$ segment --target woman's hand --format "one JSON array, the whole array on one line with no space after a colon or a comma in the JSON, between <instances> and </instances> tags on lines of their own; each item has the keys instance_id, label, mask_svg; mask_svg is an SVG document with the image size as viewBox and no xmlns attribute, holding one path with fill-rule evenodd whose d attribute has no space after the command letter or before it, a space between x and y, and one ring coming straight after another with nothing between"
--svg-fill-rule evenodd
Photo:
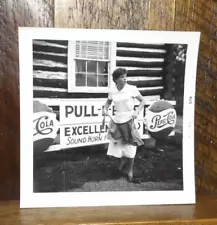
<instances>
[{"instance_id":1,"label":"woman's hand","mask_svg":"<svg viewBox=\"0 0 217 225\"><path fill-rule=\"evenodd\" d=\"M137 112L139 111L134 111L133 115L132 116L133 119L137 119L139 113Z\"/></svg>"},{"instance_id":2,"label":"woman's hand","mask_svg":"<svg viewBox=\"0 0 217 225\"><path fill-rule=\"evenodd\" d=\"M103 108L102 111L102 116L109 116L108 112L108 108L109 108L112 102L112 100L108 99L107 99L106 103Z\"/></svg>"},{"instance_id":3,"label":"woman's hand","mask_svg":"<svg viewBox=\"0 0 217 225\"><path fill-rule=\"evenodd\" d=\"M105 110L105 106L102 111L102 116L108 116L108 110L106 108Z\"/></svg>"}]
</instances>

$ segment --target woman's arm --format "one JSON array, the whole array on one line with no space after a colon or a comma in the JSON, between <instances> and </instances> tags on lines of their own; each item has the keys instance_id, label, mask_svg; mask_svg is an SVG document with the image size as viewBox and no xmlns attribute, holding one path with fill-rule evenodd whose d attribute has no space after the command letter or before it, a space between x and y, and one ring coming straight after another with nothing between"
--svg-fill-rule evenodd
<instances>
[{"instance_id":1,"label":"woman's arm","mask_svg":"<svg viewBox=\"0 0 217 225\"><path fill-rule=\"evenodd\" d=\"M140 103L136 110L134 111L133 118L136 119L137 118L139 113L142 109L143 107L144 109L145 104L145 100L143 96L142 95L138 95L137 97L136 95L136 98Z\"/></svg>"},{"instance_id":2,"label":"woman's arm","mask_svg":"<svg viewBox=\"0 0 217 225\"><path fill-rule=\"evenodd\" d=\"M107 116L108 114L108 110L112 102L112 100L108 99L107 100L103 108L102 114L103 116Z\"/></svg>"}]
</instances>

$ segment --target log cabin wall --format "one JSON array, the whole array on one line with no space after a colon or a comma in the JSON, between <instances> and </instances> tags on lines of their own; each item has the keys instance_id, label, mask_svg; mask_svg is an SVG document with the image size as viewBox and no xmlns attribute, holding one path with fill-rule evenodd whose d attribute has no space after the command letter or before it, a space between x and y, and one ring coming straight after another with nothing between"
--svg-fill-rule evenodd
<instances>
[{"instance_id":1,"label":"log cabin wall","mask_svg":"<svg viewBox=\"0 0 217 225\"><path fill-rule=\"evenodd\" d=\"M141 94L148 99L157 99L161 98L164 89L162 79L163 75L163 71L164 61L166 54L165 46L162 44L157 45L153 45L133 43L117 43L116 62L117 67L125 67L128 71L128 83L137 86Z\"/></svg>"},{"instance_id":2,"label":"log cabin wall","mask_svg":"<svg viewBox=\"0 0 217 225\"><path fill-rule=\"evenodd\" d=\"M60 98L66 96L67 86L67 53L68 41L59 41L39 40L35 40L33 43L33 96L37 98Z\"/></svg>"},{"instance_id":3,"label":"log cabin wall","mask_svg":"<svg viewBox=\"0 0 217 225\"><path fill-rule=\"evenodd\" d=\"M65 98L100 98L107 97L106 93L83 93L68 93L67 87L68 77L67 53L68 49L68 41L35 40L33 43L33 94L34 98L54 98L58 99ZM128 83L137 86L142 95L145 96L147 100L154 100L162 98L164 94L163 78L164 74L164 63L167 53L164 44L154 45L131 43L117 43L116 50L116 67L125 67L128 71ZM166 100L173 100L172 96Z\"/></svg>"}]
</instances>

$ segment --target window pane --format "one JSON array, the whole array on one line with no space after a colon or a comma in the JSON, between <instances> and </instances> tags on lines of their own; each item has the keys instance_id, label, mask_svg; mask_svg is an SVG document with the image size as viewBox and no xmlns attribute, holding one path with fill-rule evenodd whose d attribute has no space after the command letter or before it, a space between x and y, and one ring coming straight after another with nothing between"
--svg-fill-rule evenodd
<instances>
[{"instance_id":1,"label":"window pane","mask_svg":"<svg viewBox=\"0 0 217 225\"><path fill-rule=\"evenodd\" d=\"M92 72L96 73L97 71L97 62L95 61L87 61L87 72Z\"/></svg>"},{"instance_id":2,"label":"window pane","mask_svg":"<svg viewBox=\"0 0 217 225\"><path fill-rule=\"evenodd\" d=\"M98 73L104 73L108 74L108 62L98 62Z\"/></svg>"},{"instance_id":3,"label":"window pane","mask_svg":"<svg viewBox=\"0 0 217 225\"><path fill-rule=\"evenodd\" d=\"M87 76L87 86L90 87L96 87L97 85L97 75L94 73L88 73Z\"/></svg>"},{"instance_id":4,"label":"window pane","mask_svg":"<svg viewBox=\"0 0 217 225\"><path fill-rule=\"evenodd\" d=\"M82 60L76 60L76 72L86 72L86 61Z\"/></svg>"},{"instance_id":5,"label":"window pane","mask_svg":"<svg viewBox=\"0 0 217 225\"><path fill-rule=\"evenodd\" d=\"M86 74L84 73L76 73L76 86L86 86Z\"/></svg>"},{"instance_id":6,"label":"window pane","mask_svg":"<svg viewBox=\"0 0 217 225\"><path fill-rule=\"evenodd\" d=\"M101 87L107 87L108 85L108 75L99 75L98 78L98 86Z\"/></svg>"}]
</instances>

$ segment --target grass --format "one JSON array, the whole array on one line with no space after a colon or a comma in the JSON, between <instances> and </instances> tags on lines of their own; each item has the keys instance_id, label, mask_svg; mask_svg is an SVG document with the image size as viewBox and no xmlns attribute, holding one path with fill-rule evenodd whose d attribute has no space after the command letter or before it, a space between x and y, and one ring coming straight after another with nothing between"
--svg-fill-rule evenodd
<instances>
[{"instance_id":1,"label":"grass","mask_svg":"<svg viewBox=\"0 0 217 225\"><path fill-rule=\"evenodd\" d=\"M137 154L135 158L134 173L134 182L128 182L124 174L118 172L119 160L114 158L106 157L106 151L98 146L90 148L81 148L69 150L65 150L54 152L49 152L39 155L34 158L34 192L81 192L104 191L137 191L176 190L182 190L182 147L169 144L164 146L164 151L160 151L155 148L147 148L141 147L137 150Z\"/></svg>"}]
</instances>

